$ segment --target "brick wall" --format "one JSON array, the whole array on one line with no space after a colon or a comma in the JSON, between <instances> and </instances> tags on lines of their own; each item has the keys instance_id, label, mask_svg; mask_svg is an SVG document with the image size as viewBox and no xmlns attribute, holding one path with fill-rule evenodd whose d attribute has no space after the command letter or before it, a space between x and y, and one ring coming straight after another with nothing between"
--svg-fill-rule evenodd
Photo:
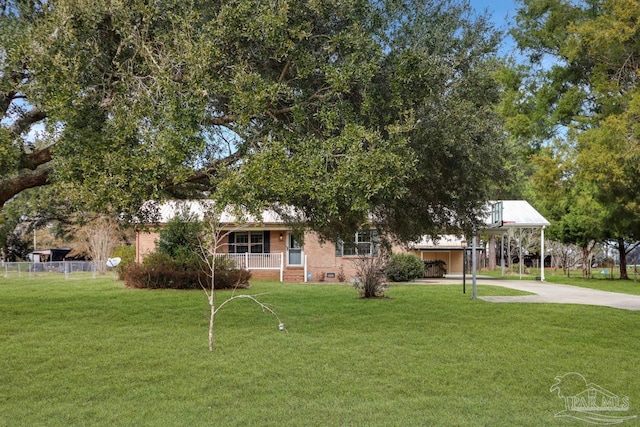
<instances>
[{"instance_id":1,"label":"brick wall","mask_svg":"<svg viewBox=\"0 0 640 427\"><path fill-rule=\"evenodd\" d=\"M354 256L344 256L336 257L336 248L334 242L320 242L316 233L310 232L305 235L304 249L304 253L307 257L307 267L309 276L307 281L314 282L322 281L329 282L339 282L343 276L345 282L349 282L356 277L356 268L354 263L358 258Z\"/></svg>"},{"instance_id":2,"label":"brick wall","mask_svg":"<svg viewBox=\"0 0 640 427\"><path fill-rule=\"evenodd\" d=\"M335 244L327 241L321 242L316 233L310 232L305 235L303 253L307 258L307 281L312 282L339 282L342 277L346 283L356 277L356 268L354 263L358 258L354 256L335 257ZM154 251L160 234L153 232L138 231L136 239L137 250L136 255L136 262L142 262L145 256ZM287 238L289 233L285 230L272 230L270 234L270 253L282 253L286 258ZM304 281L303 267L299 266L288 267L285 258L285 268L284 277L285 281L298 282ZM268 279L279 280L279 271L273 270L252 270L252 277L258 279ZM228 252L226 238L219 252ZM394 247L393 252L404 252L402 247ZM280 241L280 232L283 236Z\"/></svg>"},{"instance_id":3,"label":"brick wall","mask_svg":"<svg viewBox=\"0 0 640 427\"><path fill-rule=\"evenodd\" d=\"M159 233L155 232L147 232L138 230L136 233L136 262L141 263L147 255L155 250L157 242L159 238Z\"/></svg>"}]
</instances>

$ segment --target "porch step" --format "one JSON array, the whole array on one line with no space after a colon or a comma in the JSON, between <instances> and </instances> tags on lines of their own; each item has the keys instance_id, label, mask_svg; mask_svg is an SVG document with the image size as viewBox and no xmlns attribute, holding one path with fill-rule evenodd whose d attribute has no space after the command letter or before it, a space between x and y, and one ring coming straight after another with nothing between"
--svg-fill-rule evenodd
<instances>
[{"instance_id":1,"label":"porch step","mask_svg":"<svg viewBox=\"0 0 640 427\"><path fill-rule=\"evenodd\" d=\"M284 282L295 283L299 283L304 282L304 270L300 269L302 270L285 270L283 274L283 280Z\"/></svg>"}]
</instances>

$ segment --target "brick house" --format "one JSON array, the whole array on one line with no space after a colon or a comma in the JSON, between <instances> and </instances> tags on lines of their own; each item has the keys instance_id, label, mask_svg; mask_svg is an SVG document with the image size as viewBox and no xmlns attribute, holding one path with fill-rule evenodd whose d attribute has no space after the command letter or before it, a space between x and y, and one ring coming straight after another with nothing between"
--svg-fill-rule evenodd
<instances>
[{"instance_id":1,"label":"brick house","mask_svg":"<svg viewBox=\"0 0 640 427\"><path fill-rule=\"evenodd\" d=\"M265 211L260 219L238 228L232 215L225 214L221 220L228 235L223 242L221 252L234 259L238 267L250 270L254 278L267 278L290 282L324 281L329 282L349 281L357 275L354 263L359 255L369 255L376 252L377 234L376 229L363 229L352 236L348 236L336 244L328 241L322 242L314 232L305 232L303 245L297 241L291 228L272 211ZM478 242L477 250L478 268L485 268L485 258L496 259L496 253L504 255L505 237L509 232L531 229L540 230L542 246L540 252L544 253L544 229L550 223L524 200L489 202L490 209L485 220L486 225L478 233L491 236L488 243ZM462 274L464 262L469 272L472 248L470 243L460 236L446 235L434 240L426 235L422 240L404 247L395 245L393 252L413 253L425 261L444 261L449 275ZM136 261L141 262L146 255L155 250L159 235L158 231L141 229L136 232ZM160 227L175 215L179 206L185 206L201 218L203 210L199 202L169 202L160 207ZM501 263L502 275L506 274L504 256ZM501 238L500 250L496 251L497 237ZM541 279L544 280L544 268L541 272ZM522 247L518 249L522 256Z\"/></svg>"},{"instance_id":2,"label":"brick house","mask_svg":"<svg viewBox=\"0 0 640 427\"><path fill-rule=\"evenodd\" d=\"M316 282L321 281L332 282L349 281L357 275L354 263L361 254L368 255L375 253L377 245L377 234L375 229L364 229L352 236L347 237L337 243L326 241L322 242L316 233L308 231L304 233L304 245L298 242L291 228L278 215L271 211L265 211L260 220L253 221L238 227L232 215L224 214L220 221L225 235L222 241L220 252L234 259L238 267L250 270L254 278L274 279L289 282ZM155 250L160 235L156 227L136 230L136 262L142 262L144 257ZM169 202L160 206L160 217L158 223L160 227L175 215L178 208L185 208L202 219L202 206L197 202ZM405 251L398 246L394 251Z\"/></svg>"}]
</instances>

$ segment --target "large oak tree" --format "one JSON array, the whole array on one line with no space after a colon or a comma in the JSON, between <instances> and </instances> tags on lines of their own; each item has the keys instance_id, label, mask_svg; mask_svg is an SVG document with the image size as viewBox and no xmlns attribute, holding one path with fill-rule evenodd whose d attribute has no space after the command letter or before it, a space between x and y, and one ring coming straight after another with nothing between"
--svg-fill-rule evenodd
<instances>
[{"instance_id":1,"label":"large oak tree","mask_svg":"<svg viewBox=\"0 0 640 427\"><path fill-rule=\"evenodd\" d=\"M469 226L477 219L493 189L505 179L503 135L495 109L502 93L495 74L501 66L495 55L499 37L485 16L476 15L466 2L421 0L221 1L99 1L75 0L33 1L7 0L1 2L0 51L0 207L24 190L45 184L58 186L66 196L81 200L85 208L138 215L145 200L209 196L254 208L287 206L293 219L300 219L329 237L346 232L371 219L405 239L439 231L450 225Z\"/></svg>"}]
</instances>

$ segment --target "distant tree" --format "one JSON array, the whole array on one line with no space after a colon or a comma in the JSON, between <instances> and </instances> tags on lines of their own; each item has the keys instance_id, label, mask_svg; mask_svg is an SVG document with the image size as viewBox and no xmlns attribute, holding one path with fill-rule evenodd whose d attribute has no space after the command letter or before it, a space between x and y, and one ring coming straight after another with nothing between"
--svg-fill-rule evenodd
<instances>
[{"instance_id":1,"label":"distant tree","mask_svg":"<svg viewBox=\"0 0 640 427\"><path fill-rule=\"evenodd\" d=\"M604 207L595 197L594 186L587 181L580 181L581 176L576 165L576 152L569 146L557 141L557 145L545 147L532 159L537 168L532 178L532 184L536 195L535 200L538 206L551 222L548 232L548 237L567 245L576 245L582 250L582 273L585 278L590 276L592 252L596 244L606 239L606 224ZM564 270L569 274L569 270Z\"/></svg>"},{"instance_id":2,"label":"distant tree","mask_svg":"<svg viewBox=\"0 0 640 427\"><path fill-rule=\"evenodd\" d=\"M114 221L108 218L101 218L94 221L83 229L86 236L88 253L91 258L96 264L96 269L99 274L105 274L107 266L106 263L112 254L119 242L118 238L117 225Z\"/></svg>"},{"instance_id":3,"label":"distant tree","mask_svg":"<svg viewBox=\"0 0 640 427\"><path fill-rule=\"evenodd\" d=\"M571 217L562 222L573 227L572 234L584 240L592 240L591 236L581 236L583 231L574 230L577 225L589 234L594 231L607 239L616 240L621 251L621 259L626 258L624 241L633 242L640 240L640 218L637 214L637 207L640 202L639 180L640 170L640 136L637 117L640 112L640 87L637 80L637 71L640 64L640 6L636 0L586 0L582 1L556 0L542 2L535 0L521 0L516 19L517 26L511 29L515 39L537 68L522 85L523 98L518 100L518 110L530 116L526 126L538 140L548 140L555 135L565 139L573 151L569 160L574 164L573 174L564 178L574 182L573 188L581 194L572 204ZM622 278L628 278L625 264L621 262L620 271Z\"/></svg>"}]
</instances>

